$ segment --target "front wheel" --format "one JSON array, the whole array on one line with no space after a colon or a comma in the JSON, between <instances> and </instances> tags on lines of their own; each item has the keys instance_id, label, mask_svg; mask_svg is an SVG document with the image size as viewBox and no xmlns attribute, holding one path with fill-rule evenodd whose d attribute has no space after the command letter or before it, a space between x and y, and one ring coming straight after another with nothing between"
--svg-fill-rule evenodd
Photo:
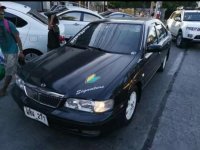
<instances>
[{"instance_id":1,"label":"front wheel","mask_svg":"<svg viewBox=\"0 0 200 150\"><path fill-rule=\"evenodd\" d=\"M132 91L132 93L130 94L126 104L126 107L122 114L121 121L122 124L125 125L129 124L131 121L135 113L136 108L139 96L138 94L139 92L138 93L138 89L136 86Z\"/></svg>"},{"instance_id":2,"label":"front wheel","mask_svg":"<svg viewBox=\"0 0 200 150\"><path fill-rule=\"evenodd\" d=\"M186 45L185 44L182 34L182 32L179 32L176 38L176 46L182 48Z\"/></svg>"},{"instance_id":3,"label":"front wheel","mask_svg":"<svg viewBox=\"0 0 200 150\"><path fill-rule=\"evenodd\" d=\"M40 51L32 49L27 49L29 50L24 50L23 52L25 59L25 63L27 63L34 59L35 58L43 54L40 52Z\"/></svg>"}]
</instances>

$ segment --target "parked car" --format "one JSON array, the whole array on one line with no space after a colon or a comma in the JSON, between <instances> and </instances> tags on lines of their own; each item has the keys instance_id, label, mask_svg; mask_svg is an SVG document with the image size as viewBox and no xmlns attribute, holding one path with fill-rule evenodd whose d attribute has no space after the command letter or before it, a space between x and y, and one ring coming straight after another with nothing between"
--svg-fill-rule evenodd
<instances>
[{"instance_id":1,"label":"parked car","mask_svg":"<svg viewBox=\"0 0 200 150\"><path fill-rule=\"evenodd\" d=\"M110 130L109 126L115 121L119 123L128 124L132 119L134 115L136 106L142 94L142 90L147 84L152 77L158 70L163 71L169 57L171 42L171 35L162 22L156 19L144 18L135 20L104 19L90 23L75 36L63 47L56 51L52 51L42 56L19 69L16 78L16 83L12 91L12 95L15 101L24 112L26 116L41 122L48 126L57 127L82 134L95 136Z\"/></svg>"},{"instance_id":2,"label":"parked car","mask_svg":"<svg viewBox=\"0 0 200 150\"><path fill-rule=\"evenodd\" d=\"M13 2L1 2L1 4L7 7L5 10L5 18L13 22L16 26L18 31L19 31L21 40L22 40L23 50L24 55L25 53L25 61L27 62L40 55L47 52L47 48L48 28L48 19L43 16L35 10L27 6ZM59 26L61 35L64 36L64 27L61 23Z\"/></svg>"},{"instance_id":3,"label":"parked car","mask_svg":"<svg viewBox=\"0 0 200 150\"><path fill-rule=\"evenodd\" d=\"M58 17L61 24L63 24L65 28L64 34L66 38L69 38L73 36L77 33L84 27L89 23L93 21L99 20L104 18L96 12L93 11L88 9L74 6L69 6L68 5L67 10L62 11L58 13L57 14Z\"/></svg>"},{"instance_id":4,"label":"parked car","mask_svg":"<svg viewBox=\"0 0 200 150\"><path fill-rule=\"evenodd\" d=\"M133 16L122 12L114 12L108 15L104 16L106 18L133 18Z\"/></svg>"},{"instance_id":5,"label":"parked car","mask_svg":"<svg viewBox=\"0 0 200 150\"><path fill-rule=\"evenodd\" d=\"M167 27L173 36L176 40L176 46L179 47L185 47L188 42L200 42L200 10L186 10L182 8L181 9L173 12L167 21Z\"/></svg>"}]
</instances>

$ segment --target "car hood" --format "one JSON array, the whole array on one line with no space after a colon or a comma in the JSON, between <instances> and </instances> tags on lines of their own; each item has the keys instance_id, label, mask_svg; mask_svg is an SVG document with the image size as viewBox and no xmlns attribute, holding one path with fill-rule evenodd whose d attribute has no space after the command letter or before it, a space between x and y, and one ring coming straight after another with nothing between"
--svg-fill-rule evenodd
<instances>
[{"instance_id":1,"label":"car hood","mask_svg":"<svg viewBox=\"0 0 200 150\"><path fill-rule=\"evenodd\" d=\"M105 91L109 85L128 65L134 59L135 55L127 55L106 53L101 51L96 51L84 50L75 48L67 47L62 47L64 48L57 49L43 55L34 61L24 66L21 70L21 75L19 74L25 82L40 87L46 85L45 89L51 91L63 94L67 97L75 97L88 98L88 96L94 99Z\"/></svg>"},{"instance_id":2,"label":"car hood","mask_svg":"<svg viewBox=\"0 0 200 150\"><path fill-rule=\"evenodd\" d=\"M200 22L198 21L185 21L185 26L188 27L200 27Z\"/></svg>"}]
</instances>

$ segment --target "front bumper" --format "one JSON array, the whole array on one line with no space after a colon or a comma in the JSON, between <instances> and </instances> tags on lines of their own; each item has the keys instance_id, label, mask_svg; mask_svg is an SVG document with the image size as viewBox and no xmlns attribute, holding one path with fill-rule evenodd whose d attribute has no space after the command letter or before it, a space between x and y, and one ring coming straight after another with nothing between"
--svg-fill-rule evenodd
<instances>
[{"instance_id":1,"label":"front bumper","mask_svg":"<svg viewBox=\"0 0 200 150\"><path fill-rule=\"evenodd\" d=\"M103 131L109 130L109 128L112 128L113 122L117 120L120 114L121 116L122 110L116 112L118 113L114 113L111 111L103 113L97 114L87 112L83 112L63 107L53 108L43 105L27 97L24 91L23 91L16 85L14 85L11 92L12 96L21 109L24 110L24 106L25 106L40 112L46 115L47 117L48 123L50 127L53 127L63 131L66 131L82 135L89 136L96 136L100 134Z\"/></svg>"}]
</instances>

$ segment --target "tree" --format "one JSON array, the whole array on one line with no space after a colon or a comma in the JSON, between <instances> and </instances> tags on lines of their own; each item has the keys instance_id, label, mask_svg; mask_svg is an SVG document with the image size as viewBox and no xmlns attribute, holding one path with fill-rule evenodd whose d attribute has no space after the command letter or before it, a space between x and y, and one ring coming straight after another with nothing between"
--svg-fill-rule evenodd
<instances>
[{"instance_id":1,"label":"tree","mask_svg":"<svg viewBox=\"0 0 200 150\"><path fill-rule=\"evenodd\" d=\"M116 1L111 1L109 2L108 3L108 7L111 8L150 8L150 5L151 1L142 1L144 2L138 1L122 1L124 2Z\"/></svg>"},{"instance_id":2,"label":"tree","mask_svg":"<svg viewBox=\"0 0 200 150\"><path fill-rule=\"evenodd\" d=\"M165 13L165 19L168 19L172 13L172 12L176 10L176 8L180 6L189 7L196 7L197 5L196 1L172 1L174 2L170 1L163 1L162 8L166 8L167 9Z\"/></svg>"}]
</instances>

